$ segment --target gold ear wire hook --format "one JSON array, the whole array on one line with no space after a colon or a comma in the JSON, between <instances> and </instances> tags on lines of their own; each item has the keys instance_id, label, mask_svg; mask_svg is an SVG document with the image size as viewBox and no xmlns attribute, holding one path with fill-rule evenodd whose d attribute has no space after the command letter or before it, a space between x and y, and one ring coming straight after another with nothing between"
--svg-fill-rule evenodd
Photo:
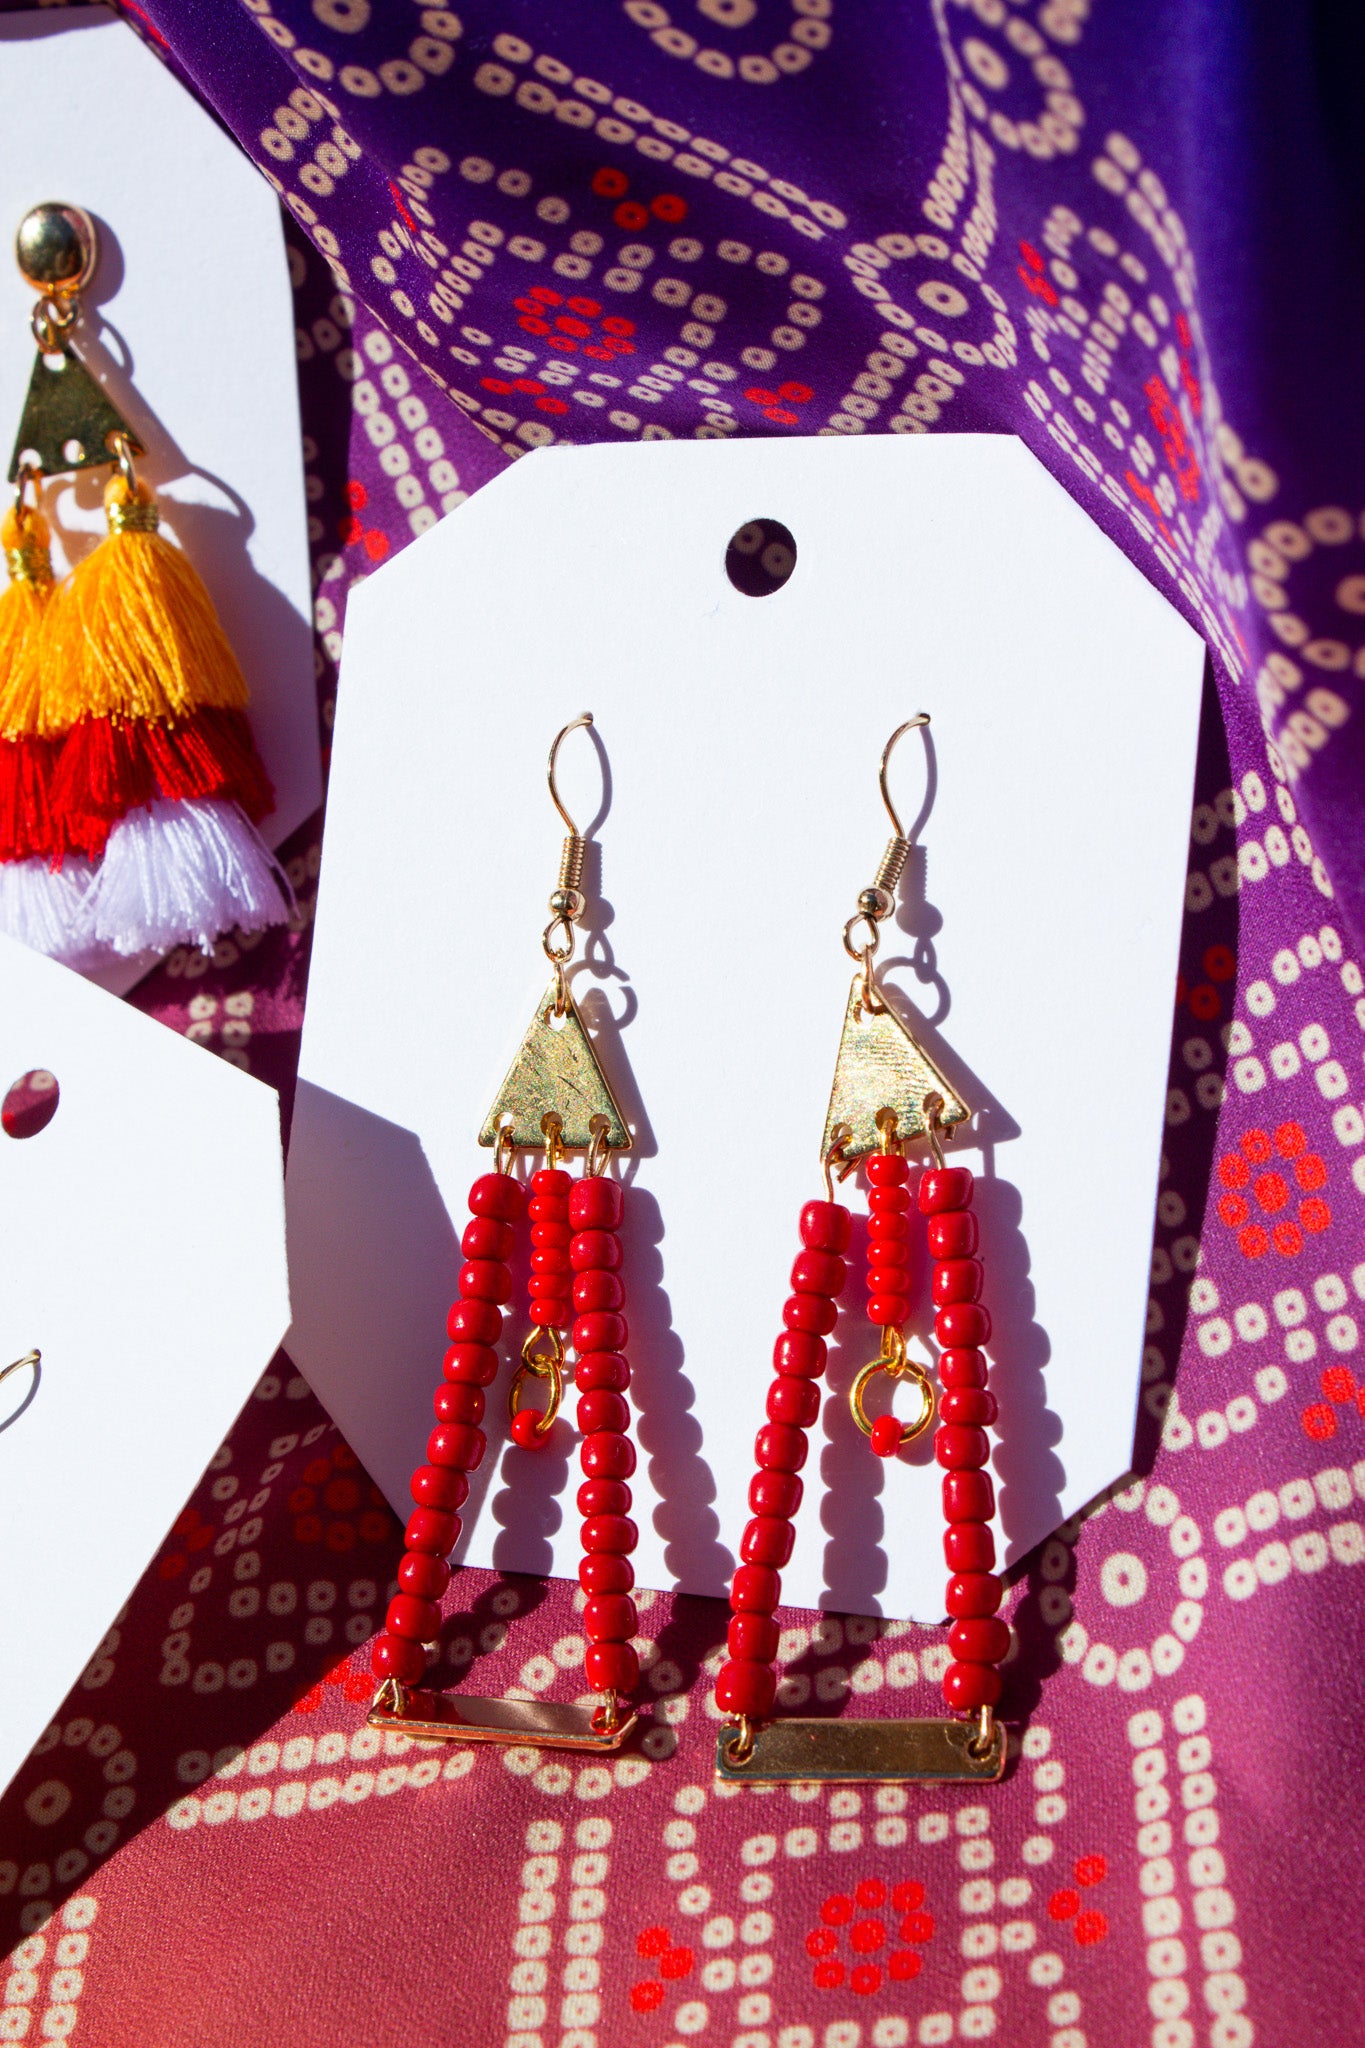
<instances>
[{"instance_id":1,"label":"gold ear wire hook","mask_svg":"<svg viewBox=\"0 0 1365 2048\"><path fill-rule=\"evenodd\" d=\"M930 725L929 713L922 711L900 725L889 738L883 750L879 770L879 790L893 830L872 884L859 893L857 910L844 929L843 942L849 956L863 965L863 1001L874 1014L884 1010L872 970L872 957L879 943L879 925L894 909L896 891L913 844L905 833L890 794L887 777L890 757L898 741L908 731ZM860 922L865 930L861 944L854 944L854 929Z\"/></svg>"},{"instance_id":2,"label":"gold ear wire hook","mask_svg":"<svg viewBox=\"0 0 1365 2048\"><path fill-rule=\"evenodd\" d=\"M564 726L555 737L550 750L547 769L547 781L552 800L570 838L582 841L578 829L566 809L558 792L556 777L556 767L559 748L569 733L580 728L592 727L594 723L593 715L589 710Z\"/></svg>"},{"instance_id":3,"label":"gold ear wire hook","mask_svg":"<svg viewBox=\"0 0 1365 2048\"><path fill-rule=\"evenodd\" d=\"M889 794L887 775L890 756L898 741L910 730L928 726L931 722L930 713L921 712L899 726L887 741L882 754L879 773L879 784L880 792L897 840L905 840L905 835L896 809Z\"/></svg>"},{"instance_id":4,"label":"gold ear wire hook","mask_svg":"<svg viewBox=\"0 0 1365 2048\"><path fill-rule=\"evenodd\" d=\"M547 781L551 799L566 828L557 885L548 902L553 917L543 936L543 948L557 971L555 1014L562 1018L568 1005L564 969L573 954L575 941L574 927L587 906L581 886L586 854L587 841L564 806L557 787L556 771L559 748L568 734L577 729L593 727L593 714L587 711L561 728L553 741L548 758Z\"/></svg>"}]
</instances>

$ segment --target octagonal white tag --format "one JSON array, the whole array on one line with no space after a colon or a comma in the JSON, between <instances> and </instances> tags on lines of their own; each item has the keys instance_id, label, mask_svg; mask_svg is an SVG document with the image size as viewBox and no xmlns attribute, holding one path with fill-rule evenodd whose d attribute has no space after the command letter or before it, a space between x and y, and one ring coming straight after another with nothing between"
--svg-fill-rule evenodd
<instances>
[{"instance_id":1,"label":"octagonal white tag","mask_svg":"<svg viewBox=\"0 0 1365 2048\"><path fill-rule=\"evenodd\" d=\"M276 1349L288 1320L278 1099L274 1091L47 959L0 938L0 1094L35 1069L56 1078L56 1110L45 1127L24 1138L0 1131L0 1367L37 1348L42 1362L0 1382L0 1792L86 1666Z\"/></svg>"},{"instance_id":2,"label":"octagonal white tag","mask_svg":"<svg viewBox=\"0 0 1365 2048\"><path fill-rule=\"evenodd\" d=\"M543 452L521 461L356 591L349 613L320 904L288 1171L294 1357L401 1514L427 1432L469 1181L489 1163L474 1139L545 983L540 940L562 832L545 790L544 757L558 727L591 707L609 774L575 995L636 1138L623 1234L640 1466L636 1481L640 1581L719 1595L734 1561L802 1202L821 1192L819 1145L851 976L839 936L887 841L876 767L892 728L928 709L938 782L880 959L906 1016L977 1114L953 1152L976 1169L999 1420L994 1453L1006 1554L1016 1558L1128 1467L1142 1346L1203 665L1195 635L1016 438L942 436L633 445ZM930 1442L883 1463L852 1424L845 1395L874 1344L858 1271L851 1277L783 1596L794 1603L929 1620L943 1615L942 1509ZM579 1547L567 1450L505 1448L504 1378L489 1400L490 1451L474 1481L461 1553L475 1563L573 1575ZM797 542L796 569L781 590L751 597L726 579L727 542L747 521L781 520ZM602 806L602 764L578 734L560 755L567 803L582 817ZM921 808L926 757L911 737L893 760L892 783L908 821Z\"/></svg>"},{"instance_id":3,"label":"octagonal white tag","mask_svg":"<svg viewBox=\"0 0 1365 2048\"><path fill-rule=\"evenodd\" d=\"M139 466L162 500L167 528L189 553L221 613L251 690L251 724L277 803L262 832L276 848L316 810L321 799L310 574L299 411L294 308L278 201L233 139L132 30L101 7L6 15L0 22L0 99L5 111L5 144L0 160L0 361L0 455L7 464L33 362L32 291L7 253L19 222L32 206L50 198L78 204L96 216L102 251L74 338L77 348L147 446ZM63 573L73 537L77 556L105 532L102 469L79 473L55 486L54 566ZM148 955L97 970L100 985L126 991L154 964Z\"/></svg>"}]
</instances>

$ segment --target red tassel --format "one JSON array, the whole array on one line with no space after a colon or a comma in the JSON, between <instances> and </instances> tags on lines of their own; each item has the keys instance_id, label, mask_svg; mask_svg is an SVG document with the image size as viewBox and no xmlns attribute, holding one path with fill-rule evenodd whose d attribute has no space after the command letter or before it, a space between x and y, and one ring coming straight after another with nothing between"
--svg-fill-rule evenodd
<instances>
[{"instance_id":1,"label":"red tassel","mask_svg":"<svg viewBox=\"0 0 1365 2048\"><path fill-rule=\"evenodd\" d=\"M20 861L36 856L58 866L63 855L76 850L53 811L50 798L52 779L61 742L42 739L33 733L12 739L0 737L0 862Z\"/></svg>"},{"instance_id":2,"label":"red tassel","mask_svg":"<svg viewBox=\"0 0 1365 2048\"><path fill-rule=\"evenodd\" d=\"M149 720L94 717L80 719L64 740L52 783L51 808L62 817L74 844L93 858L101 856L111 827L128 813L164 798L176 800L218 798L237 802L254 823L273 809L274 792L256 753L245 713L210 707L177 724Z\"/></svg>"}]
</instances>

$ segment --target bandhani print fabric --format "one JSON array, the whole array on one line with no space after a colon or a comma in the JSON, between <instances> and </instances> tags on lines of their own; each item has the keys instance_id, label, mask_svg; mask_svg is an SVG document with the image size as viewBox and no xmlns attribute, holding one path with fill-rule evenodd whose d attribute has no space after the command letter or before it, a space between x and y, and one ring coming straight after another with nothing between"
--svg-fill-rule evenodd
<instances>
[{"instance_id":1,"label":"bandhani print fabric","mask_svg":"<svg viewBox=\"0 0 1365 2048\"><path fill-rule=\"evenodd\" d=\"M1365 841L1360 826L1365 490L1351 347L1362 326L1360 26L1348 10L1074 0L475 1L454 11L393 0L127 0L125 16L230 129L278 190L291 222L324 731L330 722L347 589L528 449L566 442L785 433L1015 431L1205 638L1210 651L1133 1477L1042 1546L1015 1581L1004 1709L1019 1735L1005 1783L989 1790L715 1787L710 1690L726 1622L717 1604L645 1594L647 1733L611 1764L526 1751L434 1753L364 1728L368 1657L400 1549L395 1520L288 1359L277 1360L0 1810L1 2041L121 2048L494 2044L494 2048L883 2048L996 2039L1014 2048L1290 2048L1365 2038L1356 1935L1362 1916L1360 1709L1365 1568ZM291 1095L321 831L317 820L286 850L301 909L293 930L173 955L133 1000ZM448 1683L570 1699L583 1645L571 1586L462 1570L447 1597L442 1653ZM934 1712L946 1631L787 1611L782 1705L852 1715ZM1105 790L1068 784L1063 733L1052 800L1088 807L1096 862L1144 857L1107 834ZM1087 969L1053 936L1059 986Z\"/></svg>"}]
</instances>

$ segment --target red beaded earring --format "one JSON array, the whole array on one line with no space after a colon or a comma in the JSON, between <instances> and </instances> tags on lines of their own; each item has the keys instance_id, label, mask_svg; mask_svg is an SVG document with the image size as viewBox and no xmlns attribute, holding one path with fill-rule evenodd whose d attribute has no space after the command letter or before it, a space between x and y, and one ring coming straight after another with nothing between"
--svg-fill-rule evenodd
<instances>
[{"instance_id":1,"label":"red beaded earring","mask_svg":"<svg viewBox=\"0 0 1365 2048\"><path fill-rule=\"evenodd\" d=\"M587 843L560 802L556 781L557 751L568 732L593 724L586 713L558 733L549 756L548 787L568 833L543 945L555 974L480 1133L480 1143L494 1148L496 1168L471 1187L458 1297L447 1320L451 1342L434 1402L437 1424L411 1483L415 1510L407 1525L397 1589L371 1656L379 1687L367 1719L372 1727L396 1727L418 1740L488 1741L553 1748L617 1749L637 1721L628 1699L638 1681L632 1554L638 1533L629 1513L636 1454L629 1436L627 1337L621 1267L622 1187L606 1176L610 1158L632 1142L576 1008L565 974L586 902L581 886ZM533 1700L493 1700L419 1690L437 1628L469 1479L484 1455L484 1389L495 1379L517 1227L530 1217L530 1329L508 1392L511 1433L518 1446L533 1450L549 1436L563 1397L567 1338L574 1348L582 1472L577 1502L582 1517L587 1687L605 1697L597 1708ZM546 1164L524 1185L511 1174L517 1151L545 1152ZM548 1404L542 1411L521 1402L531 1378L548 1383ZM586 1153L582 1177L574 1180L558 1161L575 1149Z\"/></svg>"},{"instance_id":2,"label":"red beaded earring","mask_svg":"<svg viewBox=\"0 0 1365 2048\"><path fill-rule=\"evenodd\" d=\"M989 1316L978 1300L982 1277L970 1171L944 1166L943 1143L971 1112L891 1009L877 984L872 961L911 847L887 792L889 753L906 730L930 724L923 712L896 730L883 751L879 787L894 830L873 885L861 893L843 943L859 967L851 988L822 1145L826 1199L805 1205L767 1403L767 1421L755 1441L757 1468L730 1598L729 1655L715 1686L716 1705L729 1720L717 1740L717 1775L754 1784L797 1780L926 1781L999 1779L1006 1761L1003 1731L993 1718L1009 1631L996 1615L1003 1588L996 1575L986 1426L996 1419L981 1346L990 1336ZM844 1179L864 1160L869 1186L868 1318L882 1333L880 1351L858 1374L849 1395L853 1417L879 1455L892 1456L930 1427L936 1403L927 1370L910 1356L903 1327L910 1316L911 1209L926 1219L941 1386L935 1449L943 1477L951 1662L943 1679L947 1705L958 1718L890 1721L771 1718L776 1696L780 1570L791 1555L808 1435L821 1407L818 1385L847 1273L851 1212L833 1199L833 1173ZM879 1374L913 1382L918 1410L907 1425L889 1413L870 1421L863 1400ZM933 1159L914 1192L904 1147L916 1138L926 1141Z\"/></svg>"}]
</instances>

